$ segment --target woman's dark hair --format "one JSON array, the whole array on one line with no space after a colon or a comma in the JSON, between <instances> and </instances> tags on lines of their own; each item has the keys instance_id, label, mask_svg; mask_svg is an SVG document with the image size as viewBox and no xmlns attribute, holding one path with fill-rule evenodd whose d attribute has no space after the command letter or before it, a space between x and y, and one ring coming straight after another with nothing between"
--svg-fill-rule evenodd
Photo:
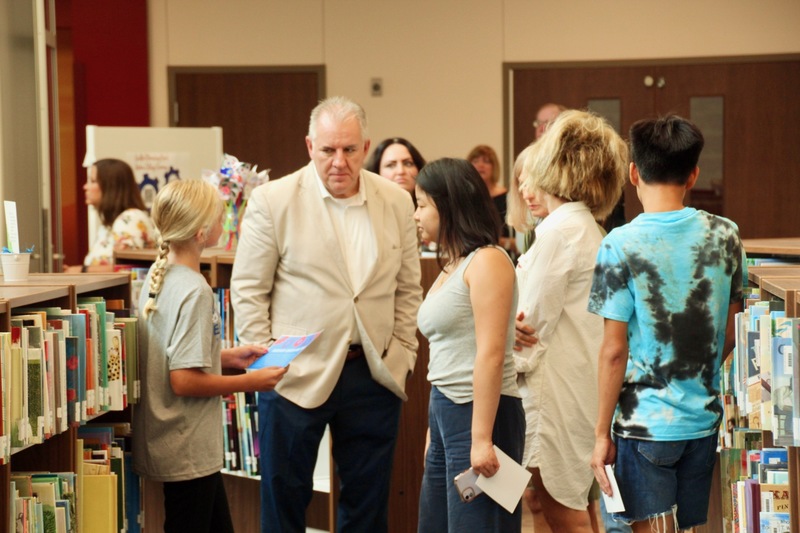
<instances>
[{"instance_id":1,"label":"woman's dark hair","mask_svg":"<svg viewBox=\"0 0 800 533\"><path fill-rule=\"evenodd\" d=\"M143 201L131 167L123 161L109 158L99 160L95 162L97 182L102 193L100 204L98 211L101 222L104 226L111 226L116 218L126 209L135 208L142 210L146 209Z\"/></svg>"},{"instance_id":2,"label":"woman's dark hair","mask_svg":"<svg viewBox=\"0 0 800 533\"><path fill-rule=\"evenodd\" d=\"M444 158L427 164L417 177L417 186L435 203L439 216L439 227L437 247L437 262L443 267L442 257L448 260L466 256L476 249L489 245L495 245L499 242L502 224L484 182L478 172L470 162L462 159Z\"/></svg>"},{"instance_id":3,"label":"woman's dark hair","mask_svg":"<svg viewBox=\"0 0 800 533\"><path fill-rule=\"evenodd\" d=\"M406 139L398 137L383 140L374 150L365 167L369 171L378 174L380 173L380 164L384 151L390 146L394 144L401 144L407 148L418 171L420 171L426 164L425 160L417 149Z\"/></svg>"}]
</instances>

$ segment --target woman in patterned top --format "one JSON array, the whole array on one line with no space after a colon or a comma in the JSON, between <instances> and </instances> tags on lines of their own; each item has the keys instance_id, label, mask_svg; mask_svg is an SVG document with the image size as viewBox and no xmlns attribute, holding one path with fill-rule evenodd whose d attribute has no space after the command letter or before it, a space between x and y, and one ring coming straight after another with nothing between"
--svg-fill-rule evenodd
<instances>
[{"instance_id":1,"label":"woman in patterned top","mask_svg":"<svg viewBox=\"0 0 800 533\"><path fill-rule=\"evenodd\" d=\"M128 249L154 248L157 240L157 232L143 202L131 168L126 162L116 159L100 159L89 169L87 182L84 186L86 203L96 209L102 225L98 230L96 239L85 258L82 266L65 266L63 271L68 273L85 272L113 272L113 252Z\"/></svg>"}]
</instances>

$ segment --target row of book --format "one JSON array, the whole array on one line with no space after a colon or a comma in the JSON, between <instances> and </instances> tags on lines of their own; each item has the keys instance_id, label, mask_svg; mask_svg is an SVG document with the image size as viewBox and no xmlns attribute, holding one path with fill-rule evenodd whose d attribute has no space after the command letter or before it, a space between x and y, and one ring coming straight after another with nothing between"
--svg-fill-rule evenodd
<instances>
[{"instance_id":1,"label":"row of book","mask_svg":"<svg viewBox=\"0 0 800 533\"><path fill-rule=\"evenodd\" d=\"M224 348L229 348L238 344L238 337L236 336L233 317L232 306L230 296L230 289L226 288L217 288L215 291L216 303L220 316L222 326L221 337Z\"/></svg>"},{"instance_id":2,"label":"row of book","mask_svg":"<svg viewBox=\"0 0 800 533\"><path fill-rule=\"evenodd\" d=\"M54 533L107 533L111 532L130 533L140 533L143 519L141 504L141 485L139 477L132 471L130 453L125 451L126 447L124 438L115 436L113 427L99 426L83 426L78 430L79 438L76 442L77 472L12 472L10 479L8 531Z\"/></svg>"},{"instance_id":3,"label":"row of book","mask_svg":"<svg viewBox=\"0 0 800 533\"><path fill-rule=\"evenodd\" d=\"M138 360L137 320L124 309L109 310L109 306L118 308L119 302L105 300L99 297L79 298L77 311L53 307L18 309L10 319L11 331L0 333L0 460L4 464L8 462L13 449L40 443L54 435L84 424L93 417L108 411L122 410L130 403L136 403L140 395Z\"/></svg>"},{"instance_id":4,"label":"row of book","mask_svg":"<svg viewBox=\"0 0 800 533\"><path fill-rule=\"evenodd\" d=\"M236 472L252 476L260 475L258 439L257 435L258 425L258 410L256 393L249 393L239 392L230 395L224 396L222 400L223 410L224 466L228 472Z\"/></svg>"},{"instance_id":5,"label":"row of book","mask_svg":"<svg viewBox=\"0 0 800 533\"><path fill-rule=\"evenodd\" d=\"M794 362L800 346L800 318L786 317L783 309L774 302L760 301L752 296L745 310L736 316L736 346L733 357L726 364L722 386L726 424L726 430L723 435L723 445L730 446L730 428L743 427L771 431L774 437L774 443L781 446L800 445L800 387L794 386L800 379L800 366Z\"/></svg>"},{"instance_id":6,"label":"row of book","mask_svg":"<svg viewBox=\"0 0 800 533\"><path fill-rule=\"evenodd\" d=\"M791 522L790 517L791 495L788 466L790 449L778 448L749 449L745 448L723 448L720 455L721 463L724 531L731 533L790 533ZM756 439L747 441L747 445L757 446L761 444L758 435L764 435L761 431L745 430ZM797 448L791 448L791 453L796 453Z\"/></svg>"},{"instance_id":7,"label":"row of book","mask_svg":"<svg viewBox=\"0 0 800 533\"><path fill-rule=\"evenodd\" d=\"M800 367L795 362L795 355L800 348L800 318L786 317L784 301L762 301L758 288L746 288L744 311L736 315L735 327L736 343L733 356L726 361L723 373L722 394L725 424L721 429L721 478L723 529L726 533L790 533L792 518L791 514L792 484L800 480L790 482L789 456L797 456L800 439L800 388L794 386L800 376Z\"/></svg>"}]
</instances>

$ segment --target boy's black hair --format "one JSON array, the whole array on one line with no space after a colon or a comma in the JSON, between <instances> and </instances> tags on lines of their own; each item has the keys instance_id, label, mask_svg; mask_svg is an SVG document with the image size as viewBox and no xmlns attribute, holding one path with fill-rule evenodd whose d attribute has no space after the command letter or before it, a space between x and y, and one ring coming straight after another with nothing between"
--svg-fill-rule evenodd
<instances>
[{"instance_id":1,"label":"boy's black hair","mask_svg":"<svg viewBox=\"0 0 800 533\"><path fill-rule=\"evenodd\" d=\"M632 162L636 165L642 180L646 183L685 185L696 166L704 144L704 138L698 127L688 120L676 115L670 115L663 118L639 120L632 125L629 132Z\"/></svg>"}]
</instances>

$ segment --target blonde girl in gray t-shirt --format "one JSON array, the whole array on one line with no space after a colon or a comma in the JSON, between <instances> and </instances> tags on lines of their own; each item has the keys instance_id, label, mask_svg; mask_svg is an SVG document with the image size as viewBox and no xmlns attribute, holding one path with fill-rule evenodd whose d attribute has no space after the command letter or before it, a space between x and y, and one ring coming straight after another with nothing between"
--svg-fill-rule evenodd
<instances>
[{"instance_id":1,"label":"blonde girl in gray t-shirt","mask_svg":"<svg viewBox=\"0 0 800 533\"><path fill-rule=\"evenodd\" d=\"M221 235L222 203L213 185L197 179L170 182L156 197L152 210L152 217L161 234L158 256L147 277L140 301L139 337L143 398L134 411L133 428L134 470L145 478L164 482L165 514L164 532L233 532L233 527L220 471L223 463L222 406L219 396L241 391L271 391L286 372L288 368L268 368L235 375L221 375L221 368L245 369L266 351L264 347L253 345L221 349L219 314L215 306L213 292L200 272L200 256L205 247L215 245Z\"/></svg>"}]
</instances>

